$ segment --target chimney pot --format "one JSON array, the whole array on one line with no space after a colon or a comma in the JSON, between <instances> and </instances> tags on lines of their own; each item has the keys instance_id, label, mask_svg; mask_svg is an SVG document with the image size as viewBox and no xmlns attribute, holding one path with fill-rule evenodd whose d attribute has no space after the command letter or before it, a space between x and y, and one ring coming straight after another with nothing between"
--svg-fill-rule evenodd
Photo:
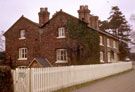
<instances>
[{"instance_id":1,"label":"chimney pot","mask_svg":"<svg viewBox=\"0 0 135 92\"><path fill-rule=\"evenodd\" d=\"M40 12L43 12L44 10L44 8L40 8Z\"/></svg>"},{"instance_id":2,"label":"chimney pot","mask_svg":"<svg viewBox=\"0 0 135 92\"><path fill-rule=\"evenodd\" d=\"M80 7L80 10L83 10L84 8L84 6L82 4Z\"/></svg>"},{"instance_id":3,"label":"chimney pot","mask_svg":"<svg viewBox=\"0 0 135 92\"><path fill-rule=\"evenodd\" d=\"M88 9L88 5L85 5L85 9Z\"/></svg>"},{"instance_id":4,"label":"chimney pot","mask_svg":"<svg viewBox=\"0 0 135 92\"><path fill-rule=\"evenodd\" d=\"M62 12L62 9L59 10Z\"/></svg>"},{"instance_id":5,"label":"chimney pot","mask_svg":"<svg viewBox=\"0 0 135 92\"><path fill-rule=\"evenodd\" d=\"M48 8L40 8L40 12L47 12L48 10Z\"/></svg>"},{"instance_id":6,"label":"chimney pot","mask_svg":"<svg viewBox=\"0 0 135 92\"><path fill-rule=\"evenodd\" d=\"M48 8L45 8L45 11L48 11Z\"/></svg>"}]
</instances>

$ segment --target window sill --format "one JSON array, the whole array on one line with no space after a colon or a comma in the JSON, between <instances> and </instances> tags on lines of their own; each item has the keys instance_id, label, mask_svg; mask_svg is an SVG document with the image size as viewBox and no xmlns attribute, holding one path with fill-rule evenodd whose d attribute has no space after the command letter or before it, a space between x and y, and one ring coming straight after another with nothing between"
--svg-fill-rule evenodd
<instances>
[{"instance_id":1,"label":"window sill","mask_svg":"<svg viewBox=\"0 0 135 92\"><path fill-rule=\"evenodd\" d=\"M27 38L24 37L23 38L19 38L19 40L23 40Z\"/></svg>"},{"instance_id":2,"label":"window sill","mask_svg":"<svg viewBox=\"0 0 135 92\"><path fill-rule=\"evenodd\" d=\"M114 47L112 48L116 49L118 48Z\"/></svg>"},{"instance_id":3,"label":"window sill","mask_svg":"<svg viewBox=\"0 0 135 92\"><path fill-rule=\"evenodd\" d=\"M62 61L58 60L60 61L56 61L56 63L68 63L68 61Z\"/></svg>"},{"instance_id":4,"label":"window sill","mask_svg":"<svg viewBox=\"0 0 135 92\"><path fill-rule=\"evenodd\" d=\"M104 61L102 60L99 61L102 63L104 63Z\"/></svg>"},{"instance_id":5,"label":"window sill","mask_svg":"<svg viewBox=\"0 0 135 92\"><path fill-rule=\"evenodd\" d=\"M112 61L108 61L108 63L112 63Z\"/></svg>"},{"instance_id":6,"label":"window sill","mask_svg":"<svg viewBox=\"0 0 135 92\"><path fill-rule=\"evenodd\" d=\"M27 68L27 66L19 66L16 68Z\"/></svg>"},{"instance_id":7,"label":"window sill","mask_svg":"<svg viewBox=\"0 0 135 92\"><path fill-rule=\"evenodd\" d=\"M67 38L64 36L59 36L61 37L57 37L57 39Z\"/></svg>"},{"instance_id":8,"label":"window sill","mask_svg":"<svg viewBox=\"0 0 135 92\"><path fill-rule=\"evenodd\" d=\"M102 44L100 44L100 46L105 46Z\"/></svg>"},{"instance_id":9,"label":"window sill","mask_svg":"<svg viewBox=\"0 0 135 92\"><path fill-rule=\"evenodd\" d=\"M27 58L20 58L17 60L27 60Z\"/></svg>"}]
</instances>

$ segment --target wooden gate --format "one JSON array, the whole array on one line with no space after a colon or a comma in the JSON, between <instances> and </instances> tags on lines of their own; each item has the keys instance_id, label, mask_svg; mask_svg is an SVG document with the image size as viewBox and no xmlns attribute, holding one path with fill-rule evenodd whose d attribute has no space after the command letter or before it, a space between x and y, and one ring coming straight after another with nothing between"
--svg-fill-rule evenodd
<instances>
[{"instance_id":1,"label":"wooden gate","mask_svg":"<svg viewBox=\"0 0 135 92\"><path fill-rule=\"evenodd\" d=\"M20 68L22 69L18 68L17 69L12 71L14 83L14 92L30 92L30 69L29 68L25 69Z\"/></svg>"}]
</instances>

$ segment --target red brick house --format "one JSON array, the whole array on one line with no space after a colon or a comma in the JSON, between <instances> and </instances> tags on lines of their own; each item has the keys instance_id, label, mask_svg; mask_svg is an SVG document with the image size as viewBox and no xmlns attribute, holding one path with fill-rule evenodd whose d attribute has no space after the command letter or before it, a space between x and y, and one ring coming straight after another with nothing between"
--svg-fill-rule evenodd
<instances>
[{"instance_id":1,"label":"red brick house","mask_svg":"<svg viewBox=\"0 0 135 92\"><path fill-rule=\"evenodd\" d=\"M100 61L103 63L111 62L115 62L118 61L118 55L119 51L118 38L104 31L99 30L98 27L98 17L90 14L90 9L89 11L88 6L80 6L80 10L78 10L78 12L79 18L77 18L60 10L60 11L55 13L51 19L49 19L49 17L50 13L49 13L47 8L40 8L39 17L39 24L35 23L28 19L23 16L22 16L17 20L15 24L10 27L5 33L6 43L6 59L7 63L12 62L13 65L18 66L27 66L32 62L34 58L38 56L39 57L45 58L50 64L54 66L71 65L72 61L68 53L67 46L69 46L73 48L76 47L76 43L70 39L66 36L68 32L67 31L66 29L67 17L72 17L78 20L88 23L88 27L98 32L100 37Z\"/></svg>"}]
</instances>

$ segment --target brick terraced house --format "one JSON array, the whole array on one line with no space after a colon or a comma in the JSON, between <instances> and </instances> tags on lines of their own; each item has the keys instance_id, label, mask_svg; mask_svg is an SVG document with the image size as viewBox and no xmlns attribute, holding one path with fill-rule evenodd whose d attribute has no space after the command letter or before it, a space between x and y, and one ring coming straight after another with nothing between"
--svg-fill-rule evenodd
<instances>
[{"instance_id":1,"label":"brick terraced house","mask_svg":"<svg viewBox=\"0 0 135 92\"><path fill-rule=\"evenodd\" d=\"M70 45L72 49L73 48L77 46L73 40L72 43L69 43L69 40L72 40L67 37L67 32L68 34L66 27L67 21L67 17L72 17L78 20L88 23L89 28L98 32L100 39L100 63L117 62L118 60L119 47L118 43L119 39L111 34L107 32L98 29L98 16L91 15L87 5L85 6L80 6L80 8L78 11L79 18L77 18L60 10L60 11L55 13L51 19L49 19L50 13L49 13L47 8L40 8L40 12L38 13L39 17L39 23L35 23L28 19L23 16L22 16L5 32L6 44L6 63L12 63L12 65L19 66L28 66L31 64L30 66L45 66L49 65L50 66L55 66L72 65L72 61L71 57L75 55L69 55L69 51L66 49L67 45ZM36 59L39 63L40 64L36 65L36 61L32 64L31 62ZM45 61L44 65L41 65ZM38 59L35 58L38 57ZM42 60L40 61L37 60Z\"/></svg>"}]
</instances>

